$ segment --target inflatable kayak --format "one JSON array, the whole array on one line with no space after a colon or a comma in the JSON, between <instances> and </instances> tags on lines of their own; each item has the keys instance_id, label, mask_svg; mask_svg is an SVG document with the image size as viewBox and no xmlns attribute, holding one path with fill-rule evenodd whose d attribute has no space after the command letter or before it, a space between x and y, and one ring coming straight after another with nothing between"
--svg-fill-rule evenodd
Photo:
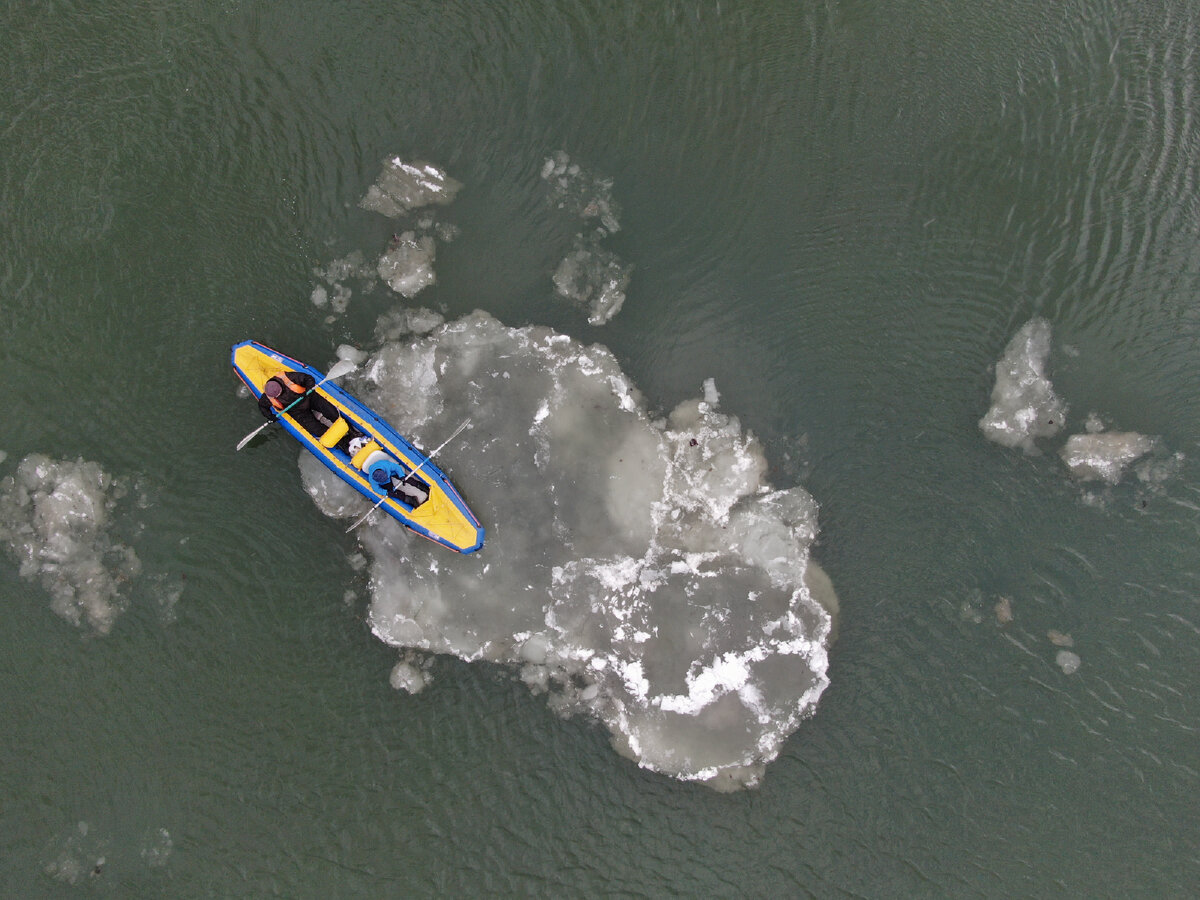
<instances>
[{"instance_id":1,"label":"inflatable kayak","mask_svg":"<svg viewBox=\"0 0 1200 900\"><path fill-rule=\"evenodd\" d=\"M444 473L420 451L371 410L324 376L320 371L254 341L244 341L232 347L232 366L260 404L274 404L279 424L332 471L408 529L460 553L473 553L483 545L484 529ZM316 386L305 394L305 401L284 405L284 401L304 391L308 375Z\"/></svg>"}]
</instances>

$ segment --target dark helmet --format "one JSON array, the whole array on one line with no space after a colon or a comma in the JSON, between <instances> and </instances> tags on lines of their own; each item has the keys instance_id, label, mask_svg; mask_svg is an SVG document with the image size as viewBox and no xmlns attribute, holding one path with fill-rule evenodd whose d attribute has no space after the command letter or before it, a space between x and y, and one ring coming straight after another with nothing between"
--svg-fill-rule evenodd
<instances>
[{"instance_id":1,"label":"dark helmet","mask_svg":"<svg viewBox=\"0 0 1200 900\"><path fill-rule=\"evenodd\" d=\"M279 398L282 393L282 385L273 378L266 382L263 392L268 398L275 399Z\"/></svg>"}]
</instances>

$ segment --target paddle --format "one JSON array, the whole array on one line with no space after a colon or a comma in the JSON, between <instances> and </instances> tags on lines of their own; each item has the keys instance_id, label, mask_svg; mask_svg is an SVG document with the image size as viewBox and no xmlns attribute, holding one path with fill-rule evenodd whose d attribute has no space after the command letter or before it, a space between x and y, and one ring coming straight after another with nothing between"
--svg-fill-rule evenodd
<instances>
[{"instance_id":1,"label":"paddle","mask_svg":"<svg viewBox=\"0 0 1200 900\"><path fill-rule=\"evenodd\" d=\"M311 393L319 386L327 381L344 376L356 368L355 364L343 359L335 364L329 371L327 375L277 414L276 418L269 420L244 437L235 448L235 452L239 451L263 430L278 420L278 416L284 414Z\"/></svg>"},{"instance_id":2,"label":"paddle","mask_svg":"<svg viewBox=\"0 0 1200 900\"><path fill-rule=\"evenodd\" d=\"M464 430L470 422L469 416L444 442L427 455L425 459L408 474L406 478L414 475L440 451ZM389 496L386 488L383 488L383 495L377 503L347 529L345 533L349 533L369 517Z\"/></svg>"}]
</instances>

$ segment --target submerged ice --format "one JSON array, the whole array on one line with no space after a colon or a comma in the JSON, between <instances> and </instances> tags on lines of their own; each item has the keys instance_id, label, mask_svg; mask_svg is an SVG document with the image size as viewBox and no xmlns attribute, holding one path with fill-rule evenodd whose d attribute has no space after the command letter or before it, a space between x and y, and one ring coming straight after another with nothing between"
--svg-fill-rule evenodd
<instances>
[{"instance_id":1,"label":"submerged ice","mask_svg":"<svg viewBox=\"0 0 1200 900\"><path fill-rule=\"evenodd\" d=\"M612 196L612 180L592 176L571 160L564 151L558 151L545 161L540 175L551 188L553 201L557 207L579 217L585 228L575 238L573 247L558 265L552 278L557 294L576 303L587 311L589 324L603 325L619 312L625 300L632 267L623 263L616 254L602 246L602 241L620 228L618 220L619 208Z\"/></svg>"},{"instance_id":2,"label":"submerged ice","mask_svg":"<svg viewBox=\"0 0 1200 900\"><path fill-rule=\"evenodd\" d=\"M1156 444L1152 438L1133 432L1078 433L1069 437L1059 454L1075 478L1082 481L1101 480L1111 484L1119 483L1126 466L1151 452Z\"/></svg>"},{"instance_id":3,"label":"submerged ice","mask_svg":"<svg viewBox=\"0 0 1200 900\"><path fill-rule=\"evenodd\" d=\"M469 415L472 425L439 459L488 529L483 551L462 558L422 541L381 516L357 531L371 561L369 621L376 635L406 652L392 677L397 687L419 689L422 678L412 650L508 664L561 713L587 712L608 726L615 748L649 769L727 789L754 783L826 688L827 649L837 603L830 584L808 555L817 531L817 504L802 488L772 489L759 443L718 407L716 385L706 384L704 398L683 402L666 418L656 419L610 353L541 327L508 328L482 311L450 323L427 311L405 311L380 320L378 347L349 388L423 446L435 446ZM302 457L303 480L319 506L330 515L358 515L365 503L317 463Z\"/></svg>"},{"instance_id":4,"label":"submerged ice","mask_svg":"<svg viewBox=\"0 0 1200 900\"><path fill-rule=\"evenodd\" d=\"M125 605L125 585L142 571L136 551L113 537L113 511L126 490L120 481L105 473L97 463L88 461L53 460L37 453L22 460L15 474L0 480L0 541L6 542L18 562L21 577L38 580L49 594L54 611L76 625L87 625L101 633L108 632Z\"/></svg>"}]
</instances>

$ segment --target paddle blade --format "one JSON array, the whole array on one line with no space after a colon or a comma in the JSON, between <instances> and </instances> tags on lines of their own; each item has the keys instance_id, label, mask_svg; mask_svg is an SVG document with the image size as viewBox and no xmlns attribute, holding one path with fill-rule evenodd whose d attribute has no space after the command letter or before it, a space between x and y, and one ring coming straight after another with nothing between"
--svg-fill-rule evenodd
<instances>
[{"instance_id":1,"label":"paddle blade","mask_svg":"<svg viewBox=\"0 0 1200 900\"><path fill-rule=\"evenodd\" d=\"M358 367L353 363L347 360L340 360L331 367L323 380L330 380L339 378L355 370Z\"/></svg>"},{"instance_id":2,"label":"paddle blade","mask_svg":"<svg viewBox=\"0 0 1200 900\"><path fill-rule=\"evenodd\" d=\"M245 446L264 429L273 423L268 421L244 437L237 445L234 452L240 451Z\"/></svg>"}]
</instances>

